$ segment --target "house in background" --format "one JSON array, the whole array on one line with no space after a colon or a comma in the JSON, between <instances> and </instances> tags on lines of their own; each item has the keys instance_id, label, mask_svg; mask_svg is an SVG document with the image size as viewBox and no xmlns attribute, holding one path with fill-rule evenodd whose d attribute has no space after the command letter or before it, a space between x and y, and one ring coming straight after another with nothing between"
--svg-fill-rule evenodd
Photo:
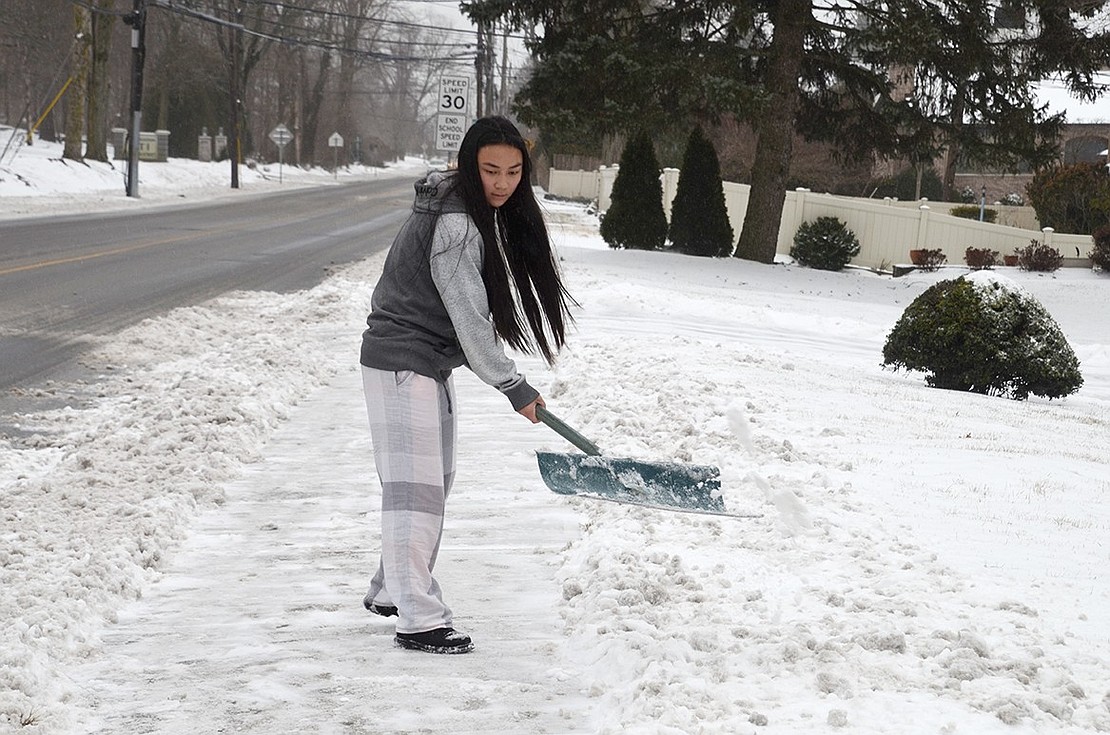
<instances>
[{"instance_id":1,"label":"house in background","mask_svg":"<svg viewBox=\"0 0 1110 735\"><path fill-rule=\"evenodd\" d=\"M1060 140L1060 161L1066 165L1084 162L1107 163L1107 150L1110 146L1110 95L1101 97L1093 102L1082 101L1070 96L1063 85L1047 82L1041 84L1037 91L1037 98L1043 104L1047 104L1051 113L1065 113L1066 121ZM979 193L985 185L987 201L991 203L1003 201L1008 194L1016 194L1025 199L1026 185L1032 180L1032 173L998 174L967 170L956 170L956 190L968 188ZM1110 71L1101 75L1099 81L1110 88Z\"/></svg>"}]
</instances>

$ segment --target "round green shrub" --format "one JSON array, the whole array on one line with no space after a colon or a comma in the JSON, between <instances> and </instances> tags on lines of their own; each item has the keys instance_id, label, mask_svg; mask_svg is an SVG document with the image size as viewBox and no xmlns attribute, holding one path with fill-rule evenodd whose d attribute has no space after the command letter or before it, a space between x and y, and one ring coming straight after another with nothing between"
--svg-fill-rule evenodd
<instances>
[{"instance_id":1,"label":"round green shrub","mask_svg":"<svg viewBox=\"0 0 1110 735\"><path fill-rule=\"evenodd\" d=\"M962 205L951 208L949 215L965 219L979 220L980 214L980 207L977 205ZM983 208L983 221L987 223L996 223L999 211L991 208Z\"/></svg>"},{"instance_id":2,"label":"round green shrub","mask_svg":"<svg viewBox=\"0 0 1110 735\"><path fill-rule=\"evenodd\" d=\"M989 271L978 271L960 278L938 282L913 301L891 331L883 348L883 366L925 372L928 386L1025 400L1031 393L1053 399L1076 392L1083 382L1077 357L1052 317L1036 299L1010 280Z\"/></svg>"},{"instance_id":3,"label":"round green shrub","mask_svg":"<svg viewBox=\"0 0 1110 735\"><path fill-rule=\"evenodd\" d=\"M860 251L860 243L856 237L843 222L835 217L824 216L802 224L796 233L790 255L803 265L817 269L835 271L843 269Z\"/></svg>"}]
</instances>

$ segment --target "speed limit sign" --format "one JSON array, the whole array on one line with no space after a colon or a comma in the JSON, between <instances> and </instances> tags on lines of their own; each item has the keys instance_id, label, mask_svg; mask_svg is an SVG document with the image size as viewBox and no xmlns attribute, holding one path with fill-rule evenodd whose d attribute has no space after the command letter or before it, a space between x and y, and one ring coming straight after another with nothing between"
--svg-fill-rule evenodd
<instances>
[{"instance_id":1,"label":"speed limit sign","mask_svg":"<svg viewBox=\"0 0 1110 735\"><path fill-rule=\"evenodd\" d=\"M436 146L439 151L458 151L467 128L469 100L470 79L466 77L440 77L440 90L436 120Z\"/></svg>"},{"instance_id":2,"label":"speed limit sign","mask_svg":"<svg viewBox=\"0 0 1110 735\"><path fill-rule=\"evenodd\" d=\"M466 77L441 77L438 109L439 113L456 114L464 114L468 113L470 79Z\"/></svg>"}]
</instances>

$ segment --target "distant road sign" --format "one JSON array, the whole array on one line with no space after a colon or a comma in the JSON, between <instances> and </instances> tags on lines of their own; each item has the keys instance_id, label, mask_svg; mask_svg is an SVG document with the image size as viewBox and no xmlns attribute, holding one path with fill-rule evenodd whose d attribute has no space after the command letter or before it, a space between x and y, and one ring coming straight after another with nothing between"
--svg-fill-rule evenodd
<instances>
[{"instance_id":1,"label":"distant road sign","mask_svg":"<svg viewBox=\"0 0 1110 735\"><path fill-rule=\"evenodd\" d=\"M336 148L340 148L344 146L344 141L341 135L337 131L330 136L328 141L329 147Z\"/></svg>"},{"instance_id":2,"label":"distant road sign","mask_svg":"<svg viewBox=\"0 0 1110 735\"><path fill-rule=\"evenodd\" d=\"M270 132L268 137L280 148L285 148L283 147L292 141L294 137L291 131L283 124L279 124Z\"/></svg>"},{"instance_id":3,"label":"distant road sign","mask_svg":"<svg viewBox=\"0 0 1110 735\"><path fill-rule=\"evenodd\" d=\"M466 131L468 117L464 114L441 114L437 115L436 132L436 149L443 151L459 151L461 143Z\"/></svg>"}]
</instances>

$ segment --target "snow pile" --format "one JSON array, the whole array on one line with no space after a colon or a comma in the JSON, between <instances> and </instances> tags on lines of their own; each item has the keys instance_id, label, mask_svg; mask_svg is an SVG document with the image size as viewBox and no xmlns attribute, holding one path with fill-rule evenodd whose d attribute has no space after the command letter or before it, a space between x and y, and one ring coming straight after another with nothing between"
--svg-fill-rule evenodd
<instances>
[{"instance_id":1,"label":"snow pile","mask_svg":"<svg viewBox=\"0 0 1110 735\"><path fill-rule=\"evenodd\" d=\"M256 458L275 427L288 419L291 407L349 363L358 339L350 335L347 350L337 349L334 339L335 324L360 318L341 306L349 296L336 284L292 295L233 294L131 327L85 358L106 371L96 385L95 411L66 410L23 418L21 429L31 434L17 447L0 443L6 467L21 468L0 489L5 532L0 537L0 586L18 593L1 597L0 617L13 622L0 632L5 689L0 691L0 711L27 713L50 685L56 663L74 655L85 656L101 619L112 620L122 601L141 595L171 545L178 541L199 509L222 503L223 485Z\"/></svg>"}]
</instances>

